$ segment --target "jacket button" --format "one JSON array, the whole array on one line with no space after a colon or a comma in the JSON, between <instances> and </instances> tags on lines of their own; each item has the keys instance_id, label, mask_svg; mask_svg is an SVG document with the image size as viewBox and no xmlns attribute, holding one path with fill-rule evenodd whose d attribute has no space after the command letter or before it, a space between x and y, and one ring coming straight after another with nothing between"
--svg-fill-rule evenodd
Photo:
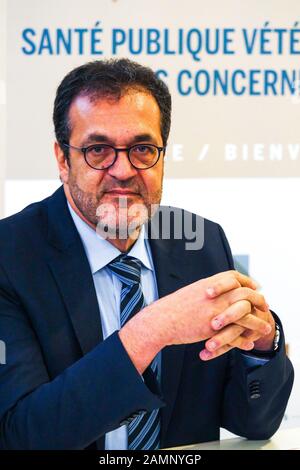
<instances>
[{"instance_id":1,"label":"jacket button","mask_svg":"<svg viewBox=\"0 0 300 470\"><path fill-rule=\"evenodd\" d=\"M261 394L259 393L254 393L250 395L251 400L252 399L255 399L260 398Z\"/></svg>"},{"instance_id":2,"label":"jacket button","mask_svg":"<svg viewBox=\"0 0 300 470\"><path fill-rule=\"evenodd\" d=\"M250 398L253 399L257 399L261 397L260 386L260 382L256 380L254 381L252 381L249 385Z\"/></svg>"}]
</instances>

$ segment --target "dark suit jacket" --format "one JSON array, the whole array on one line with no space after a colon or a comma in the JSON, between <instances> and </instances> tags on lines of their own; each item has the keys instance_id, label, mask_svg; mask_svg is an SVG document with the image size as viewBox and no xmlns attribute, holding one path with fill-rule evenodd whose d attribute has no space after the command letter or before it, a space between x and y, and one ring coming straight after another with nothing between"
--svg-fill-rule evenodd
<instances>
[{"instance_id":1,"label":"dark suit jacket","mask_svg":"<svg viewBox=\"0 0 300 470\"><path fill-rule=\"evenodd\" d=\"M277 429L282 419L293 381L293 369L285 354L283 337L278 354L267 364L248 373L239 350L235 350L209 362L200 361L198 354L204 343L166 347L162 353L162 372L161 395L153 381L145 375L144 383L129 358L116 332L103 342L99 310L91 272L82 243L68 210L63 190L61 187L49 198L31 205L19 213L0 222L0 339L6 342L7 363L0 366L0 449L69 449L104 448L104 435L129 420L140 411L161 407L161 447L168 447L218 439L220 426L251 439L264 439L270 437ZM220 226L205 219L205 244L199 251L185 251L185 240L150 240L160 298L196 280L233 268L232 256L224 234Z\"/></svg>"}]
</instances>

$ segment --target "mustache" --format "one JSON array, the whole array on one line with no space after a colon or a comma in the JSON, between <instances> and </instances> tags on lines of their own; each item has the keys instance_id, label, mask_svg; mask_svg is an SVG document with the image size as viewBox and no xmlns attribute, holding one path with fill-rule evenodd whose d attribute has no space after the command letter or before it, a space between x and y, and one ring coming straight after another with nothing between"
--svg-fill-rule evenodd
<instances>
[{"instance_id":1,"label":"mustache","mask_svg":"<svg viewBox=\"0 0 300 470\"><path fill-rule=\"evenodd\" d=\"M141 186L135 183L133 184L129 184L128 182L124 182L118 181L120 182L105 185L101 188L101 192L102 194L106 192L112 191L118 189L122 189L131 191L135 193L141 194L144 192L144 188L141 188Z\"/></svg>"}]
</instances>

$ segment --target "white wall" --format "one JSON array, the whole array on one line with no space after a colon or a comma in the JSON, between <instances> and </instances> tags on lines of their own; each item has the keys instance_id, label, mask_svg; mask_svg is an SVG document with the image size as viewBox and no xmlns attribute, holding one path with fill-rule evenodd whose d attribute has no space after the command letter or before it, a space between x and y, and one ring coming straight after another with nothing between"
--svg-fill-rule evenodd
<instances>
[{"instance_id":1,"label":"white wall","mask_svg":"<svg viewBox=\"0 0 300 470\"><path fill-rule=\"evenodd\" d=\"M6 0L0 0L0 219L3 215L4 205L4 189L5 167L5 159L6 151L5 153L6 135L6 92L5 88L6 84L5 80L6 76Z\"/></svg>"}]
</instances>

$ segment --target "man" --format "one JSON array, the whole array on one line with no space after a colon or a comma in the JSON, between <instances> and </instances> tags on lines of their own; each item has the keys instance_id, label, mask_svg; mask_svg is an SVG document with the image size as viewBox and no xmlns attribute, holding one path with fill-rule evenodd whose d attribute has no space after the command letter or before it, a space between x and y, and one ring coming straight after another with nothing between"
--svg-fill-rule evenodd
<instances>
[{"instance_id":1,"label":"man","mask_svg":"<svg viewBox=\"0 0 300 470\"><path fill-rule=\"evenodd\" d=\"M50 197L0 222L0 335L7 348L7 362L0 367L0 448L8 449L153 449L218 439L220 426L251 439L268 439L280 425L293 382L292 366L285 354L283 331L279 319L272 313L251 279L235 271L229 246L220 225L190 214L193 225L204 229L203 247L188 250L184 212L168 208L157 209L161 199L164 157L170 126L171 98L166 86L151 70L125 59L91 62L75 69L66 76L58 88L54 107L55 153L63 186ZM173 212L169 236L164 236L161 226ZM178 238L178 228L184 229Z\"/></svg>"}]
</instances>

